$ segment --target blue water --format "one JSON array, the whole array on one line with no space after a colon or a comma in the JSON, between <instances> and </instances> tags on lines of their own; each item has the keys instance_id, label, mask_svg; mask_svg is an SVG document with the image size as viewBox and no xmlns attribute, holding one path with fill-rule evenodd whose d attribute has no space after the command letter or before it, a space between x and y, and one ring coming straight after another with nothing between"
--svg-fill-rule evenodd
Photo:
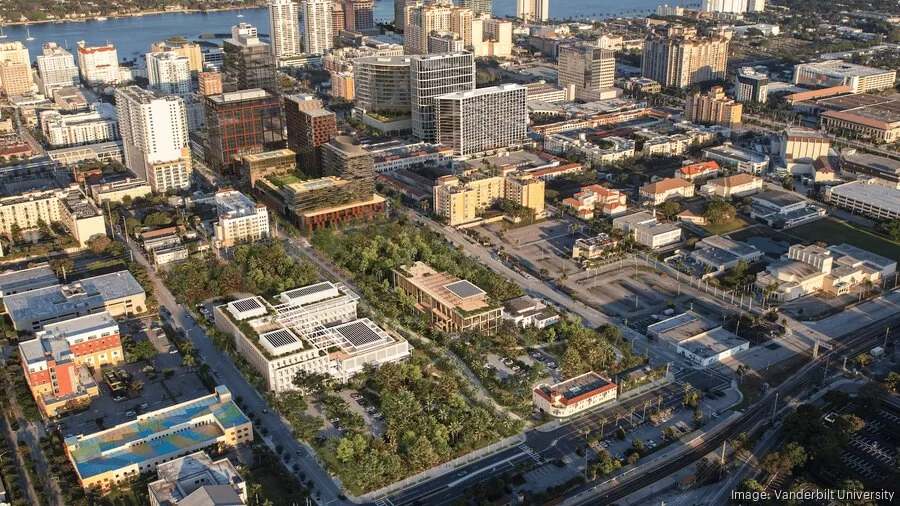
<instances>
[{"instance_id":1,"label":"blue water","mask_svg":"<svg viewBox=\"0 0 900 506\"><path fill-rule=\"evenodd\" d=\"M111 42L117 47L120 59L129 59L141 56L149 50L151 43L173 36L178 35L194 40L202 33L229 33L231 26L240 22L246 22L257 26L261 33L269 33L266 8L243 10L244 18L238 18L239 11L226 11L206 13L175 13L123 18L111 18L105 21L92 20L84 22L35 24L27 27L34 40L26 41L26 27L21 25L3 27L8 41L20 40L29 48L32 61L38 55L43 42L52 41L73 49L79 40L84 40L90 45L99 45ZM676 3L672 0L551 0L551 17L555 19L566 18L602 18L619 15L647 14L662 2ZM378 0L376 4L375 17L377 21L389 21L393 19L393 0ZM497 17L514 16L516 0L494 0L494 12ZM220 44L221 40L207 39Z\"/></svg>"}]
</instances>

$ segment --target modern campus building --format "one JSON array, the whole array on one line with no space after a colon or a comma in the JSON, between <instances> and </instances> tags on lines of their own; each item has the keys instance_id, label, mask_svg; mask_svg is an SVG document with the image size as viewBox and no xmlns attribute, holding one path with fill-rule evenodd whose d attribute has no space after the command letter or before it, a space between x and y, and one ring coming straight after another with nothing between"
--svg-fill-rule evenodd
<instances>
[{"instance_id":1,"label":"modern campus building","mask_svg":"<svg viewBox=\"0 0 900 506\"><path fill-rule=\"evenodd\" d=\"M65 440L65 449L79 479L79 483L84 489L95 488L106 490L117 484L131 480L139 476L156 472L158 465L193 453L199 450L220 445L231 447L251 443L253 439L253 431L251 422L234 402L231 392L224 386L218 386L212 394L154 411L139 415L136 419L93 434L69 436Z\"/></svg>"},{"instance_id":2,"label":"modern campus building","mask_svg":"<svg viewBox=\"0 0 900 506\"><path fill-rule=\"evenodd\" d=\"M435 97L452 93L475 90L475 70L474 55L463 52L414 56L410 57L411 126L413 135L422 141L433 143L437 140Z\"/></svg>"},{"instance_id":3,"label":"modern campus building","mask_svg":"<svg viewBox=\"0 0 900 506\"><path fill-rule=\"evenodd\" d=\"M592 371L553 385L542 384L533 390L532 397L533 404L540 412L559 418L568 417L616 399L618 391L616 383L602 377L598 374Z\"/></svg>"},{"instance_id":4,"label":"modern campus building","mask_svg":"<svg viewBox=\"0 0 900 506\"><path fill-rule=\"evenodd\" d=\"M684 88L696 83L724 79L727 65L729 40L718 36L703 38L697 36L696 29L676 25L667 28L667 32L663 35L653 34L644 42L641 76L649 78L666 87Z\"/></svg>"},{"instance_id":5,"label":"modern campus building","mask_svg":"<svg viewBox=\"0 0 900 506\"><path fill-rule=\"evenodd\" d=\"M59 280L56 274L49 266L49 264L43 263L28 268L13 270L0 274L0 302L5 297L38 289L53 286L58 284Z\"/></svg>"},{"instance_id":6,"label":"modern campus building","mask_svg":"<svg viewBox=\"0 0 900 506\"><path fill-rule=\"evenodd\" d=\"M817 101L815 105L816 110L826 109L820 115L821 129L846 137L877 142L892 143L900 138L900 101L895 94L856 94L858 95L841 96Z\"/></svg>"},{"instance_id":7,"label":"modern campus building","mask_svg":"<svg viewBox=\"0 0 900 506\"><path fill-rule=\"evenodd\" d=\"M825 61L799 64L794 68L793 84L799 84L821 87L850 86L852 93L863 93L885 89L894 87L897 71L876 68L845 62L841 60L827 60Z\"/></svg>"},{"instance_id":8,"label":"modern campus building","mask_svg":"<svg viewBox=\"0 0 900 506\"><path fill-rule=\"evenodd\" d=\"M705 95L698 92L686 97L684 103L684 119L698 124L716 124L731 127L741 123L743 105L726 96L724 90L721 86L713 86Z\"/></svg>"},{"instance_id":9,"label":"modern campus building","mask_svg":"<svg viewBox=\"0 0 900 506\"><path fill-rule=\"evenodd\" d=\"M268 9L271 43L270 47L272 55L276 58L292 57L301 53L298 6L294 0L269 0Z\"/></svg>"},{"instance_id":10,"label":"modern campus building","mask_svg":"<svg viewBox=\"0 0 900 506\"><path fill-rule=\"evenodd\" d=\"M285 96L285 119L288 135L288 147L296 152L300 161L300 168L307 176L318 177L323 174L322 161L322 146L330 141L337 134L336 117L335 113L321 107L313 108L298 106L294 96Z\"/></svg>"},{"instance_id":11,"label":"modern campus building","mask_svg":"<svg viewBox=\"0 0 900 506\"><path fill-rule=\"evenodd\" d=\"M695 249L689 254L692 259L705 267L709 267L712 271L703 276L712 276L734 267L740 262L745 262L749 264L758 260L762 257L762 251L749 244L718 235L712 235L700 240L695 245Z\"/></svg>"},{"instance_id":12,"label":"modern campus building","mask_svg":"<svg viewBox=\"0 0 900 506\"><path fill-rule=\"evenodd\" d=\"M566 90L567 98L577 100L589 101L600 100L602 90L607 90L613 87L615 80L615 51L608 49L602 49L596 45L584 42L576 44L560 46L558 57L558 85Z\"/></svg>"},{"instance_id":13,"label":"modern campus building","mask_svg":"<svg viewBox=\"0 0 900 506\"><path fill-rule=\"evenodd\" d=\"M237 350L264 378L269 390L279 392L297 389L292 382L298 371L328 374L340 381L345 381L362 370L365 364L379 364L406 359L410 353L408 343L395 334L386 332L367 318L357 319L357 304L358 296L339 283L323 282L280 293L277 305L271 305L260 297L241 299L215 308L216 327L234 337Z\"/></svg>"},{"instance_id":14,"label":"modern campus building","mask_svg":"<svg viewBox=\"0 0 900 506\"><path fill-rule=\"evenodd\" d=\"M91 197L98 206L102 205L107 202L122 202L126 197L133 200L139 198L146 197L152 193L152 187L145 181L141 179L126 177L127 178L110 181L102 180L98 183L90 185Z\"/></svg>"},{"instance_id":15,"label":"modern campus building","mask_svg":"<svg viewBox=\"0 0 900 506\"><path fill-rule=\"evenodd\" d=\"M258 241L269 237L269 220L267 206L255 203L239 191L233 190L218 190L215 195L215 203L218 215L218 220L214 225L215 245L220 248L230 247L238 244Z\"/></svg>"},{"instance_id":16,"label":"modern campus building","mask_svg":"<svg viewBox=\"0 0 900 506\"><path fill-rule=\"evenodd\" d=\"M859 178L874 179L874 182L900 190L900 161L885 157L859 152L853 149L845 148L841 150L840 167L842 175L852 175Z\"/></svg>"},{"instance_id":17,"label":"modern campus building","mask_svg":"<svg viewBox=\"0 0 900 506\"><path fill-rule=\"evenodd\" d=\"M198 451L183 457L157 465L157 480L148 484L150 506L199 506L203 505L214 506L237 506L247 504L248 495L246 482L228 458L223 458L214 462L204 451Z\"/></svg>"},{"instance_id":18,"label":"modern campus building","mask_svg":"<svg viewBox=\"0 0 900 506\"><path fill-rule=\"evenodd\" d=\"M786 229L825 217L826 211L823 207L819 207L792 193L772 190L767 190L750 196L751 202L750 217L777 229Z\"/></svg>"},{"instance_id":19,"label":"modern campus building","mask_svg":"<svg viewBox=\"0 0 900 506\"><path fill-rule=\"evenodd\" d=\"M137 175L148 182L155 192L164 193L170 190L178 190L187 188L191 185L192 163L190 149L188 145L188 129L184 101L179 97L144 90L136 86L116 89L116 104L125 157L125 165Z\"/></svg>"},{"instance_id":20,"label":"modern campus building","mask_svg":"<svg viewBox=\"0 0 900 506\"><path fill-rule=\"evenodd\" d=\"M240 174L245 185L249 188L255 188L257 181L270 175L286 174L295 170L297 165L297 161L296 153L290 149L280 149L276 150L253 154L244 155L241 160Z\"/></svg>"},{"instance_id":21,"label":"modern campus building","mask_svg":"<svg viewBox=\"0 0 900 506\"><path fill-rule=\"evenodd\" d=\"M515 204L533 210L536 217L543 217L545 208L544 197L545 182L527 173L518 172L514 169L505 169L497 176L474 171L468 171L464 177L465 181L454 175L450 175L439 178L433 188L433 209L436 214L446 219L449 225L454 226L464 225L479 220L479 213L502 200L512 200Z\"/></svg>"},{"instance_id":22,"label":"modern campus building","mask_svg":"<svg viewBox=\"0 0 900 506\"><path fill-rule=\"evenodd\" d=\"M751 67L741 67L736 70L734 83L735 91L735 99L739 102L766 102L768 98L768 90L769 76L765 73L757 70Z\"/></svg>"},{"instance_id":23,"label":"modern campus building","mask_svg":"<svg viewBox=\"0 0 900 506\"><path fill-rule=\"evenodd\" d=\"M542 302L526 295L504 301L504 306L503 319L512 322L518 326L525 327L532 326L539 329L545 328L558 322L560 318L558 314L549 308Z\"/></svg>"},{"instance_id":24,"label":"modern campus building","mask_svg":"<svg viewBox=\"0 0 900 506\"><path fill-rule=\"evenodd\" d=\"M137 314L146 311L146 297L143 289L129 271L122 271L88 278L65 285L58 284L31 290L4 297L4 304L15 329L20 332L35 332L41 330L45 325L96 313L107 312L113 317Z\"/></svg>"},{"instance_id":25,"label":"modern campus building","mask_svg":"<svg viewBox=\"0 0 900 506\"><path fill-rule=\"evenodd\" d=\"M528 116L525 104L526 89L522 86L511 83L498 86L446 94L434 98L435 121L437 142L452 147L454 154L462 156L471 155L494 149L499 149L522 145L526 139Z\"/></svg>"},{"instance_id":26,"label":"modern campus building","mask_svg":"<svg viewBox=\"0 0 900 506\"><path fill-rule=\"evenodd\" d=\"M190 59L174 51L166 52L151 52L146 55L147 74L149 82L149 88L170 95L177 95L185 98L192 92Z\"/></svg>"},{"instance_id":27,"label":"modern campus building","mask_svg":"<svg viewBox=\"0 0 900 506\"><path fill-rule=\"evenodd\" d=\"M99 103L92 105L91 111L72 114L62 114L56 110L49 110L41 112L40 117L41 129L49 145L53 148L60 148L91 144L115 140L119 139L119 129L115 107L110 104Z\"/></svg>"},{"instance_id":28,"label":"modern campus building","mask_svg":"<svg viewBox=\"0 0 900 506\"><path fill-rule=\"evenodd\" d=\"M875 179L850 182L836 186L829 186L826 190L826 200L833 205L856 213L860 213L879 220L891 220L900 218L900 189L878 183Z\"/></svg>"},{"instance_id":29,"label":"modern campus building","mask_svg":"<svg viewBox=\"0 0 900 506\"><path fill-rule=\"evenodd\" d=\"M765 271L757 274L755 285L757 291L764 299L784 302L791 301L806 295L821 291L836 295L847 294L856 286L869 281L874 283L896 273L896 261L888 259L853 246L843 244L826 248L815 245L792 245L783 259L768 265Z\"/></svg>"},{"instance_id":30,"label":"modern campus building","mask_svg":"<svg viewBox=\"0 0 900 506\"><path fill-rule=\"evenodd\" d=\"M99 396L98 386L91 376L89 368L96 369L106 365L115 365L125 360L118 325L108 312L102 312L47 325L30 340L19 343L19 353L26 380L37 405L46 416L53 417L66 410L84 407L93 398Z\"/></svg>"},{"instance_id":31,"label":"modern campus building","mask_svg":"<svg viewBox=\"0 0 900 506\"><path fill-rule=\"evenodd\" d=\"M333 2L329 0L301 0L301 10L304 21L303 41L304 51L310 54L323 54L333 47L334 31L332 14Z\"/></svg>"},{"instance_id":32,"label":"modern campus building","mask_svg":"<svg viewBox=\"0 0 900 506\"><path fill-rule=\"evenodd\" d=\"M103 46L87 46L84 41L78 41L76 51L79 70L82 82L89 86L95 86L107 84L115 84L119 82L119 63L117 50L111 43Z\"/></svg>"},{"instance_id":33,"label":"modern campus building","mask_svg":"<svg viewBox=\"0 0 900 506\"><path fill-rule=\"evenodd\" d=\"M572 258L582 263L602 258L610 254L620 242L608 234L602 233L593 237L577 239L572 249Z\"/></svg>"},{"instance_id":34,"label":"modern campus building","mask_svg":"<svg viewBox=\"0 0 900 506\"><path fill-rule=\"evenodd\" d=\"M434 326L447 333L458 333L470 330L476 330L492 333L500 326L503 310L502 306L489 299L485 291L466 280L462 280L448 273L441 273L421 262L416 262L412 265L393 269L394 284L396 288L416 299L417 309L430 315Z\"/></svg>"},{"instance_id":35,"label":"modern campus building","mask_svg":"<svg viewBox=\"0 0 900 506\"><path fill-rule=\"evenodd\" d=\"M598 166L629 158L635 156L635 144L633 140L617 136L609 137L601 137L596 130L582 131L577 130L544 135L544 151L563 157L568 153L573 152L582 155L586 164L593 166Z\"/></svg>"},{"instance_id":36,"label":"modern campus building","mask_svg":"<svg viewBox=\"0 0 900 506\"><path fill-rule=\"evenodd\" d=\"M356 102L356 114L364 123L383 131L402 131L411 129L411 59L407 56L373 56L353 59Z\"/></svg>"}]
</instances>

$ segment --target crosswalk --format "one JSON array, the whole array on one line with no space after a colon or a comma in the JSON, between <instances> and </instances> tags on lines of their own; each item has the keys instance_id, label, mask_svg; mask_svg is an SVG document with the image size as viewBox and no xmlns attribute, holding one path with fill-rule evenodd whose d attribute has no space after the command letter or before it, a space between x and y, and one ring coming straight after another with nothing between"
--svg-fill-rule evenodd
<instances>
[{"instance_id":1,"label":"crosswalk","mask_svg":"<svg viewBox=\"0 0 900 506\"><path fill-rule=\"evenodd\" d=\"M385 498L377 501L375 503L376 506L394 506L394 505L389 499Z\"/></svg>"},{"instance_id":2,"label":"crosswalk","mask_svg":"<svg viewBox=\"0 0 900 506\"><path fill-rule=\"evenodd\" d=\"M532 458L536 462L541 462L542 458L539 453L538 453L532 448L526 445L522 444L517 447L524 453Z\"/></svg>"}]
</instances>

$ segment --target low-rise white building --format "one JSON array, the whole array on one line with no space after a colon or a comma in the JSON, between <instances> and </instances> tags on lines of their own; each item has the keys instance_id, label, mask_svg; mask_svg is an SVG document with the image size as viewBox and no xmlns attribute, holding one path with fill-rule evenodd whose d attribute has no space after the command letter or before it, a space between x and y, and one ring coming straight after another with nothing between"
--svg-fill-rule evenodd
<instances>
[{"instance_id":1,"label":"low-rise white building","mask_svg":"<svg viewBox=\"0 0 900 506\"><path fill-rule=\"evenodd\" d=\"M365 364L379 364L406 359L411 352L407 342L395 334L389 334L367 318L357 319L356 309L358 297L342 285L322 282L281 293L277 304L271 304L260 297L241 299L215 308L214 315L217 328L234 336L237 350L264 378L269 390L279 392L294 390L293 379L299 371L329 374L340 381L345 381L362 370Z\"/></svg>"},{"instance_id":2,"label":"low-rise white building","mask_svg":"<svg viewBox=\"0 0 900 506\"><path fill-rule=\"evenodd\" d=\"M115 107L109 104L102 103L93 105L91 111L73 114L62 114L56 110L43 111L40 115L40 119L42 130L51 148L60 148L111 141L119 138L118 124Z\"/></svg>"},{"instance_id":3,"label":"low-rise white building","mask_svg":"<svg viewBox=\"0 0 900 506\"><path fill-rule=\"evenodd\" d=\"M659 181L645 185L640 188L640 195L653 205L658 205L671 198L689 198L694 196L695 192L695 187L693 183L680 178L666 178Z\"/></svg>"},{"instance_id":4,"label":"low-rise white building","mask_svg":"<svg viewBox=\"0 0 900 506\"><path fill-rule=\"evenodd\" d=\"M700 192L705 195L710 197L715 196L726 198L746 196L754 194L762 190L763 186L763 180L747 173L742 173L734 175L710 180L702 186Z\"/></svg>"},{"instance_id":5,"label":"low-rise white building","mask_svg":"<svg viewBox=\"0 0 900 506\"><path fill-rule=\"evenodd\" d=\"M559 315L555 312L551 310L542 302L526 295L505 301L502 319L511 321L517 325L522 327L533 326L539 329L547 327L554 324L559 321Z\"/></svg>"},{"instance_id":6,"label":"low-rise white building","mask_svg":"<svg viewBox=\"0 0 900 506\"><path fill-rule=\"evenodd\" d=\"M635 156L635 145L634 141L618 137L607 137L599 140L595 143L589 140L586 132L573 132L569 133L559 133L546 135L544 139L544 150L552 154L564 156L571 151L585 156L585 162L594 165L598 165L610 163Z\"/></svg>"},{"instance_id":7,"label":"low-rise white building","mask_svg":"<svg viewBox=\"0 0 900 506\"><path fill-rule=\"evenodd\" d=\"M780 229L786 229L823 218L826 214L826 210L811 203L800 197L790 193L779 191L770 190L751 195L751 217L768 225L773 228Z\"/></svg>"},{"instance_id":8,"label":"low-rise white building","mask_svg":"<svg viewBox=\"0 0 900 506\"><path fill-rule=\"evenodd\" d=\"M756 175L764 173L770 164L770 156L750 150L733 146L727 143L723 145L704 149L702 157L706 160L713 160L719 163L723 167L730 168Z\"/></svg>"},{"instance_id":9,"label":"low-rise white building","mask_svg":"<svg viewBox=\"0 0 900 506\"><path fill-rule=\"evenodd\" d=\"M131 199L146 197L152 193L152 189L148 182L141 179L133 178L129 178L113 181L102 181L96 184L90 185L90 190L92 198L96 204L101 205L107 202L121 202L127 197Z\"/></svg>"},{"instance_id":10,"label":"low-rise white building","mask_svg":"<svg viewBox=\"0 0 900 506\"><path fill-rule=\"evenodd\" d=\"M613 227L622 230L626 233L632 233L636 242L654 249L661 248L679 242L683 231L676 225L672 223L659 223L655 217L649 213L643 211L613 219Z\"/></svg>"},{"instance_id":11,"label":"low-rise white building","mask_svg":"<svg viewBox=\"0 0 900 506\"><path fill-rule=\"evenodd\" d=\"M693 312L690 311L671 317L651 325L647 329L648 338L664 342L675 347L678 354L699 365L705 367L745 350L749 349L749 343L714 323Z\"/></svg>"}]
</instances>

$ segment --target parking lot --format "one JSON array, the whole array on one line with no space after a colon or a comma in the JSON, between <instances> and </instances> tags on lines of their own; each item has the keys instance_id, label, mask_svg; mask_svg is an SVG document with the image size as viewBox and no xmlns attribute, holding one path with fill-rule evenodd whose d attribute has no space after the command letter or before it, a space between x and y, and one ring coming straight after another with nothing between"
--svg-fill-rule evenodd
<instances>
[{"instance_id":1,"label":"parking lot","mask_svg":"<svg viewBox=\"0 0 900 506\"><path fill-rule=\"evenodd\" d=\"M543 268L549 272L549 277L554 278L579 272L581 268L571 257L572 248L577 238L587 236L578 232L572 232L567 221L560 219L548 219L535 224L507 229L500 223L487 224L476 229L495 244L503 244L505 252L511 255L534 272L539 272Z\"/></svg>"},{"instance_id":2,"label":"parking lot","mask_svg":"<svg viewBox=\"0 0 900 506\"><path fill-rule=\"evenodd\" d=\"M888 428L900 425L900 415L885 408L879 411L876 417L863 417L866 425L860 430L849 437L847 446L841 457L842 462L852 473L865 482L876 484L882 483L893 473L894 465L898 456L897 446L898 442L894 436L896 432ZM855 404L851 402L836 413L830 414L823 419L823 423L832 423L828 420L834 420L833 416L850 413L858 414Z\"/></svg>"},{"instance_id":3,"label":"parking lot","mask_svg":"<svg viewBox=\"0 0 900 506\"><path fill-rule=\"evenodd\" d=\"M91 407L88 411L72 414L59 420L61 432L66 435L90 434L134 419L137 415L159 409L205 395L209 393L196 374L181 365L180 355L171 355L167 353L154 357L154 366L149 366L144 362L117 365L114 369L124 371L130 376L133 384L141 383L142 389L130 389L128 394L116 401L109 387L99 371L95 375L100 388L100 397L93 400ZM170 377L166 377L165 370L171 370ZM163 362L168 367L162 367Z\"/></svg>"}]
</instances>

